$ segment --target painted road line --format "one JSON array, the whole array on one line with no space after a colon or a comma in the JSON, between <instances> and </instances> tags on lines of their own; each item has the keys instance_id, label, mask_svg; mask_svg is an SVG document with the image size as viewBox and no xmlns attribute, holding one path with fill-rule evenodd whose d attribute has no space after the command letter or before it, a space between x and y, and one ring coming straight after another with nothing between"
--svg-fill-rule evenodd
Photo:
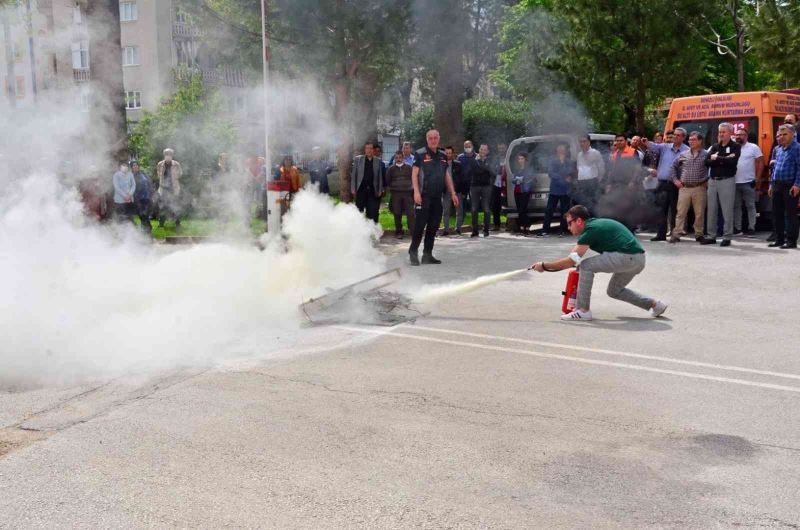
<instances>
[{"instance_id":1,"label":"painted road line","mask_svg":"<svg viewBox=\"0 0 800 530\"><path fill-rule=\"evenodd\" d=\"M767 389L784 391L796 393L800 393L800 387L787 386L716 376L674 370L655 368L646 366L585 358L527 350L445 339L396 332L388 330L378 330L345 326L336 326L337 328L353 332L371 334L381 336L399 337L428 342L480 349L505 353L514 353L549 359L554 359L586 364L626 369L678 376L695 379L720 382Z\"/></svg>"},{"instance_id":2,"label":"painted road line","mask_svg":"<svg viewBox=\"0 0 800 530\"><path fill-rule=\"evenodd\" d=\"M405 328L409 330L419 330L470 337L548 347L584 352L589 352L607 355L649 360L707 368L782 378L800 380L800 375L796 374L776 372L729 365L723 365L698 361L694 361L674 358L624 352L580 346L507 337L437 328L408 324L401 324L394 329Z\"/></svg>"}]
</instances>

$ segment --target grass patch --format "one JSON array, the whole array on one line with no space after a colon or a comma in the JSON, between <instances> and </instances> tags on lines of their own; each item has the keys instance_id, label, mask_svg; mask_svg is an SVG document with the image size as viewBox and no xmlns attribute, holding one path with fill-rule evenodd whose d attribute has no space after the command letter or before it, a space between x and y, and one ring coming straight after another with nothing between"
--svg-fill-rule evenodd
<instances>
[{"instance_id":1,"label":"grass patch","mask_svg":"<svg viewBox=\"0 0 800 530\"><path fill-rule=\"evenodd\" d=\"M158 227L158 220L151 221L152 235L156 240L163 240L167 237L175 236L192 237L198 237L221 236L227 234L240 234L241 232L237 222L232 221L226 222L218 219L198 218L189 217L181 220L180 226L176 227L174 221L168 219L163 227ZM395 232L394 216L387 207L382 207L379 213L379 223L385 232ZM266 222L254 215L250 220L249 228L253 237L258 237L266 231ZM454 229L456 221L455 212L451 212L450 228ZM471 224L471 212L466 212L464 223L468 225ZM483 226L484 213L478 212L479 226ZM403 216L403 229L408 231L407 216ZM140 223L137 215L134 219L134 223L139 227ZM506 224L506 215L502 214L501 223ZM335 202L339 203L338 198L334 198Z\"/></svg>"}]
</instances>

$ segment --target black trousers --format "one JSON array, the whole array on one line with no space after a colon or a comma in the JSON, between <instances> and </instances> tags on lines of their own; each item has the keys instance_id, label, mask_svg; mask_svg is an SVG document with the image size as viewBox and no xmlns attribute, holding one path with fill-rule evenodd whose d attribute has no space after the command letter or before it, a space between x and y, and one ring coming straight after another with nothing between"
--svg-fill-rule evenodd
<instances>
[{"instance_id":1,"label":"black trousers","mask_svg":"<svg viewBox=\"0 0 800 530\"><path fill-rule=\"evenodd\" d=\"M518 214L518 229L528 228L531 224L527 213L529 200L531 195L531 192L523 193L514 192L514 196Z\"/></svg>"},{"instance_id":2,"label":"black trousers","mask_svg":"<svg viewBox=\"0 0 800 530\"><path fill-rule=\"evenodd\" d=\"M114 203L114 211L115 219L119 222L132 222L134 213L134 205L131 203Z\"/></svg>"},{"instance_id":3,"label":"black trousers","mask_svg":"<svg viewBox=\"0 0 800 530\"><path fill-rule=\"evenodd\" d=\"M773 220L775 228L776 238L776 242L781 243L797 243L798 239L799 226L797 214L798 212L798 201L800 197L792 197L790 191L793 185L793 181L776 181L773 185L772 206L773 204Z\"/></svg>"},{"instance_id":4,"label":"black trousers","mask_svg":"<svg viewBox=\"0 0 800 530\"><path fill-rule=\"evenodd\" d=\"M369 188L363 187L358 190L356 197L356 206L358 210L365 213L366 217L376 223L380 222L379 221L380 198L376 197L374 191Z\"/></svg>"},{"instance_id":5,"label":"black trousers","mask_svg":"<svg viewBox=\"0 0 800 530\"><path fill-rule=\"evenodd\" d=\"M659 209L659 215L657 227L657 237L666 237L669 226L673 227L677 234L684 227L675 227L677 209L678 195L679 189L669 180L660 180L655 191L656 197L656 205Z\"/></svg>"},{"instance_id":6,"label":"black trousers","mask_svg":"<svg viewBox=\"0 0 800 530\"><path fill-rule=\"evenodd\" d=\"M551 221L556 207L560 204L559 213L560 211L560 233L568 233L568 228L565 216L571 205L571 203L569 195L557 195L549 194L545 212L542 231L545 233L550 233Z\"/></svg>"},{"instance_id":7,"label":"black trousers","mask_svg":"<svg viewBox=\"0 0 800 530\"><path fill-rule=\"evenodd\" d=\"M422 196L422 205L416 205L413 234L409 252L416 254L424 236L424 241L423 254L431 254L433 249L436 233L440 224L443 210L442 201L440 196L433 197L427 196Z\"/></svg>"},{"instance_id":8,"label":"black trousers","mask_svg":"<svg viewBox=\"0 0 800 530\"><path fill-rule=\"evenodd\" d=\"M594 179L579 180L575 182L575 186L572 195L573 202L577 205L584 205L593 217L596 209L597 198L599 193L599 178L592 178Z\"/></svg>"},{"instance_id":9,"label":"black trousers","mask_svg":"<svg viewBox=\"0 0 800 530\"><path fill-rule=\"evenodd\" d=\"M163 226L167 218L173 218L176 224L176 226L180 224L180 196L175 195L171 192L162 189L158 202L159 220L159 224Z\"/></svg>"},{"instance_id":10,"label":"black trousers","mask_svg":"<svg viewBox=\"0 0 800 530\"><path fill-rule=\"evenodd\" d=\"M140 226L143 232L149 235L152 231L151 222L151 210L150 201L149 200L145 201L140 201L135 203L135 209L140 220Z\"/></svg>"},{"instance_id":11,"label":"black trousers","mask_svg":"<svg viewBox=\"0 0 800 530\"><path fill-rule=\"evenodd\" d=\"M501 223L502 197L502 188L492 185L491 199L490 204L493 223L495 228L499 228Z\"/></svg>"}]
</instances>

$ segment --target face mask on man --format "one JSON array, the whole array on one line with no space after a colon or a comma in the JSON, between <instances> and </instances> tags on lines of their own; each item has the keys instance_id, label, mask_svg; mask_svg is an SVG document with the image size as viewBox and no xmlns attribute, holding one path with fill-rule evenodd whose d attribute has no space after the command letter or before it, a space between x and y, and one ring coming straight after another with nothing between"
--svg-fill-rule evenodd
<instances>
[{"instance_id":1,"label":"face mask on man","mask_svg":"<svg viewBox=\"0 0 800 530\"><path fill-rule=\"evenodd\" d=\"M471 147L467 148L464 148L464 153L467 154L472 154L473 152L473 148Z\"/></svg>"},{"instance_id":2,"label":"face mask on man","mask_svg":"<svg viewBox=\"0 0 800 530\"><path fill-rule=\"evenodd\" d=\"M401 167L405 164L404 163L403 161L396 161L396 166Z\"/></svg>"}]
</instances>

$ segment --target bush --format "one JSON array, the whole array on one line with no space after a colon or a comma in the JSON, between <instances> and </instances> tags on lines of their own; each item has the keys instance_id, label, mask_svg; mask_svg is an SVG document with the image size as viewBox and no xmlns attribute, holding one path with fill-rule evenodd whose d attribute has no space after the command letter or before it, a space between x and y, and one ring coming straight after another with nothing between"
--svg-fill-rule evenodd
<instances>
[{"instance_id":1,"label":"bush","mask_svg":"<svg viewBox=\"0 0 800 530\"><path fill-rule=\"evenodd\" d=\"M495 99L472 99L464 101L463 112L463 117L465 132L465 139L470 139L477 145L481 143L487 143L493 146L500 142L509 142L518 137L525 136L530 128L530 121L532 117L531 107L527 103L514 101ZM418 146L425 145L425 133L430 129L435 127L433 108L429 107L413 114L403 126L404 139L411 141L413 145Z\"/></svg>"},{"instance_id":2,"label":"bush","mask_svg":"<svg viewBox=\"0 0 800 530\"><path fill-rule=\"evenodd\" d=\"M204 83L200 74L194 73L188 80L181 83L174 94L168 99L164 100L154 113L145 112L143 117L133 129L129 139L131 150L139 161L141 168L154 179L156 166L161 159L163 149L170 147L175 150L175 157L181 164L183 171L181 182L185 195L184 200L195 198L201 193L216 166L217 157L220 152L229 152L238 140L235 127L222 111L218 89L209 86Z\"/></svg>"}]
</instances>

